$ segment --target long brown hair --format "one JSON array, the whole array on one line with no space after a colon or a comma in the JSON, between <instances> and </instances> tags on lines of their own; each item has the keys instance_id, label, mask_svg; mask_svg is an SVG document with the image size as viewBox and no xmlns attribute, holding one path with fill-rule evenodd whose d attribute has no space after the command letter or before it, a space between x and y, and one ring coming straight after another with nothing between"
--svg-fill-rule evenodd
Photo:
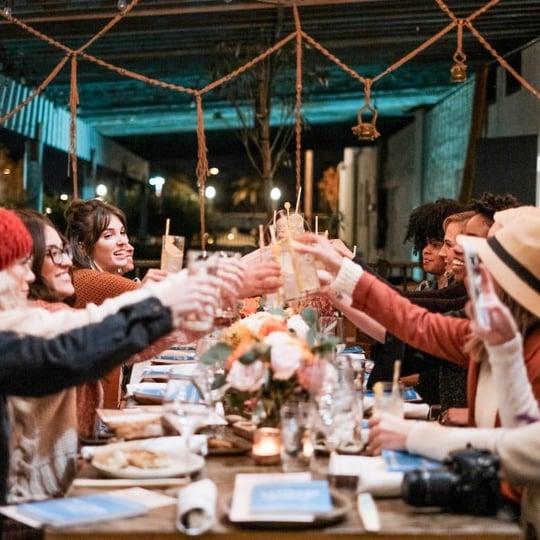
<instances>
[{"instance_id":1,"label":"long brown hair","mask_svg":"<svg viewBox=\"0 0 540 540\"><path fill-rule=\"evenodd\" d=\"M75 266L82 268L87 268L96 269L93 262L93 255L95 246L101 235L109 226L112 215L116 215L126 229L127 227L127 221L124 213L117 207L98 199L91 199L86 201L77 200L72 202L70 206L66 209L65 216L67 224L66 235L71 245L73 252L73 262Z\"/></svg>"}]
</instances>

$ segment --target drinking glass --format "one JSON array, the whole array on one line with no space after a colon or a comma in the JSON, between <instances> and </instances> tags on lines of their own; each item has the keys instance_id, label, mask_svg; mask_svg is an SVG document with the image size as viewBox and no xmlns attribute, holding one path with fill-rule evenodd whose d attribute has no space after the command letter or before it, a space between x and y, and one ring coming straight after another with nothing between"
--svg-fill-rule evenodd
<instances>
[{"instance_id":1,"label":"drinking glass","mask_svg":"<svg viewBox=\"0 0 540 540\"><path fill-rule=\"evenodd\" d=\"M280 408L281 452L281 456L282 468L284 472L289 472L307 470L313 453L313 446L311 440L310 428L312 403L304 402L287 402Z\"/></svg>"},{"instance_id":2,"label":"drinking glass","mask_svg":"<svg viewBox=\"0 0 540 540\"><path fill-rule=\"evenodd\" d=\"M182 370L170 369L169 376L163 400L163 415L166 431L171 429L181 434L184 442L184 463L186 472L189 471L191 439L192 435L200 428L207 424L210 416L210 410L207 402L200 387L200 383L196 374L189 374Z\"/></svg>"},{"instance_id":3,"label":"drinking glass","mask_svg":"<svg viewBox=\"0 0 540 540\"><path fill-rule=\"evenodd\" d=\"M313 415L313 433L322 435L325 440L327 450L332 454L343 443L350 443L359 440L359 427L361 423L359 401L354 382L354 375L350 366L345 362L333 362L322 358L317 360L312 377L311 397L314 404Z\"/></svg>"},{"instance_id":4,"label":"drinking glass","mask_svg":"<svg viewBox=\"0 0 540 540\"><path fill-rule=\"evenodd\" d=\"M326 337L330 337L335 338L336 342L335 350L337 354L341 353L345 349L346 345L345 325L344 318L340 316L320 316L318 322L319 332Z\"/></svg>"},{"instance_id":5,"label":"drinking glass","mask_svg":"<svg viewBox=\"0 0 540 540\"><path fill-rule=\"evenodd\" d=\"M238 317L237 298L229 298L224 294L222 294L214 318L214 326L218 328L230 326L234 320ZM240 258L240 254L235 252L225 251L221 250L216 253L217 261L217 272L223 283L222 290L226 291L228 284L227 276L226 275L227 259L234 258Z\"/></svg>"},{"instance_id":6,"label":"drinking glass","mask_svg":"<svg viewBox=\"0 0 540 540\"><path fill-rule=\"evenodd\" d=\"M215 275L217 272L217 258L204 250L191 250L187 252L187 265L188 273L192 274L196 274L200 272L204 272ZM215 313L206 313L203 315L187 314L182 323L183 327L189 330L200 332L209 332L213 327Z\"/></svg>"},{"instance_id":7,"label":"drinking glass","mask_svg":"<svg viewBox=\"0 0 540 540\"><path fill-rule=\"evenodd\" d=\"M197 383L200 387L206 402L213 416L211 435L222 439L224 435L224 426L226 423L224 419L225 414L222 402L223 396L230 386L225 382L226 370L226 360L213 362L212 364L205 364L199 361L197 367L196 371ZM217 343L219 339L212 337L206 337L198 340L196 346L196 356L198 361L201 355Z\"/></svg>"},{"instance_id":8,"label":"drinking glass","mask_svg":"<svg viewBox=\"0 0 540 540\"><path fill-rule=\"evenodd\" d=\"M162 235L162 244L160 268L170 272L179 272L182 268L184 255L185 237L174 235Z\"/></svg>"},{"instance_id":9,"label":"drinking glass","mask_svg":"<svg viewBox=\"0 0 540 540\"><path fill-rule=\"evenodd\" d=\"M373 385L374 400L373 405L373 415L384 411L400 417L404 417L404 389L402 384L398 384L388 381L379 381Z\"/></svg>"}]
</instances>

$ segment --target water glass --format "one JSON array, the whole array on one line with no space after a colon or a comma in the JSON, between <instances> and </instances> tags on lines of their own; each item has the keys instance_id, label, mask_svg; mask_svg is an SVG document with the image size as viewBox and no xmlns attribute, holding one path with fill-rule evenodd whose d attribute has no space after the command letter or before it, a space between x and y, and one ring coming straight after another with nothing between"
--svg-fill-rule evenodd
<instances>
[{"instance_id":1,"label":"water glass","mask_svg":"<svg viewBox=\"0 0 540 540\"><path fill-rule=\"evenodd\" d=\"M400 417L404 417L404 389L402 384L395 384L389 381L380 382L379 380L373 387L374 398L373 407L373 414L377 414L381 412L387 412Z\"/></svg>"},{"instance_id":2,"label":"water glass","mask_svg":"<svg viewBox=\"0 0 540 540\"><path fill-rule=\"evenodd\" d=\"M311 439L310 427L311 403L301 402L288 402L283 405L280 410L281 442L281 459L283 471L288 472L301 471L308 470L313 452L313 445Z\"/></svg>"},{"instance_id":3,"label":"water glass","mask_svg":"<svg viewBox=\"0 0 540 540\"><path fill-rule=\"evenodd\" d=\"M319 332L326 337L334 338L336 342L336 350L337 354L341 353L345 349L346 343L345 322L343 317L339 316L320 316L318 322Z\"/></svg>"},{"instance_id":4,"label":"water glass","mask_svg":"<svg viewBox=\"0 0 540 540\"><path fill-rule=\"evenodd\" d=\"M162 240L161 261L160 266L161 270L165 270L169 272L179 272L182 268L183 264L185 241L185 237L174 235L163 235Z\"/></svg>"},{"instance_id":5,"label":"water glass","mask_svg":"<svg viewBox=\"0 0 540 540\"><path fill-rule=\"evenodd\" d=\"M235 298L228 297L224 294L222 294L218 307L217 306L214 321L214 326L218 328L230 326L234 320L238 317L238 312L237 299ZM228 286L227 271L227 259L236 258L240 258L240 253L225 251L222 250L216 253L217 261L217 273L223 282L222 290L226 291Z\"/></svg>"},{"instance_id":6,"label":"water glass","mask_svg":"<svg viewBox=\"0 0 540 540\"><path fill-rule=\"evenodd\" d=\"M217 272L217 257L210 254L204 250L191 250L187 252L187 265L188 273L192 274L196 274L200 272L204 272L215 275ZM203 315L187 314L182 323L184 329L192 330L198 332L208 332L214 327L214 319L215 313L206 313Z\"/></svg>"},{"instance_id":7,"label":"water glass","mask_svg":"<svg viewBox=\"0 0 540 540\"><path fill-rule=\"evenodd\" d=\"M183 452L185 456L185 464L187 471L189 460L190 437L200 428L208 423L210 416L210 410L195 376L175 368L170 370L163 401L163 420L165 432L174 431L182 435L184 443Z\"/></svg>"}]
</instances>

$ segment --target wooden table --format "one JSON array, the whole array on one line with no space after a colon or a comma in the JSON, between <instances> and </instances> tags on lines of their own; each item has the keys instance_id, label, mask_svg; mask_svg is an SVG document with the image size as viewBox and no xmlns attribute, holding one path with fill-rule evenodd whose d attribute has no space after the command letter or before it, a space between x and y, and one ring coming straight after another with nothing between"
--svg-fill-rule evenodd
<instances>
[{"instance_id":1,"label":"wooden table","mask_svg":"<svg viewBox=\"0 0 540 540\"><path fill-rule=\"evenodd\" d=\"M382 526L381 533L369 533L365 531L357 512L354 493L349 493L353 504L345 520L339 524L320 529L288 530L284 527L277 529L259 529L239 527L228 522L220 503L232 490L235 473L269 472L280 471L280 467L256 466L249 455L238 457L208 457L200 477L211 477L219 487L218 512L216 522L211 531L200 537L224 540L299 540L317 538L349 537L376 538L380 540L403 538L430 540L480 540L484 539L507 540L517 540L520 535L520 528L514 523L508 523L494 519L463 515L449 514L411 507L399 499L377 499ZM176 507L171 506L150 511L147 515L130 519L60 530L46 529L45 540L120 540L124 539L157 540L177 539L186 536L175 529ZM99 477L99 473L88 464L80 473L79 477ZM79 495L97 490L77 487L71 489L69 495Z\"/></svg>"}]
</instances>

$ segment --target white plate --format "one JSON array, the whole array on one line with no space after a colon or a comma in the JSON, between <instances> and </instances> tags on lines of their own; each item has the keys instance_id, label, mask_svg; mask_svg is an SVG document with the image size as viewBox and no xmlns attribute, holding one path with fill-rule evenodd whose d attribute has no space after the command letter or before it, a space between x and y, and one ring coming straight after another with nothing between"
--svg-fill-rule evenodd
<instances>
[{"instance_id":1,"label":"white plate","mask_svg":"<svg viewBox=\"0 0 540 540\"><path fill-rule=\"evenodd\" d=\"M153 439L110 444L105 447L101 447L99 451L94 453L92 460L92 465L107 477L135 479L148 478L161 478L191 475L201 470L205 463L203 456L192 453L185 456L182 450L183 443L180 437L161 437ZM119 467L110 463L111 457L117 452L126 452L133 449L144 449L156 452L162 453L167 460L167 464L163 467L146 469L133 466Z\"/></svg>"}]
</instances>

